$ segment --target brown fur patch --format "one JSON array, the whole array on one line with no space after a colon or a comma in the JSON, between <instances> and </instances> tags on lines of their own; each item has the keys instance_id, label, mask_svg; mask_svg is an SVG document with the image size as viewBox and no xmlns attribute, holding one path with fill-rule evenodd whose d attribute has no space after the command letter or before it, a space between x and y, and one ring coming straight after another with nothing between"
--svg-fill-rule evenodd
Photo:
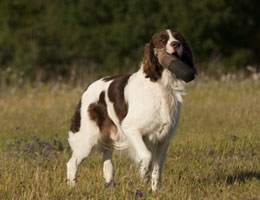
<instances>
[{"instance_id":1,"label":"brown fur patch","mask_svg":"<svg viewBox=\"0 0 260 200\"><path fill-rule=\"evenodd\" d=\"M81 99L77 106L75 110L73 117L72 115L71 124L70 131L74 133L78 132L81 124L81 112L80 114L81 108Z\"/></svg>"},{"instance_id":2,"label":"brown fur patch","mask_svg":"<svg viewBox=\"0 0 260 200\"><path fill-rule=\"evenodd\" d=\"M114 109L117 116L120 122L124 119L127 114L128 110L128 105L126 101L125 102L124 90L129 78L132 75L119 75L121 76L110 77L110 80L113 80L108 89L108 96L110 101L113 102ZM108 78L105 80L109 80L109 76Z\"/></svg>"},{"instance_id":3,"label":"brown fur patch","mask_svg":"<svg viewBox=\"0 0 260 200\"><path fill-rule=\"evenodd\" d=\"M157 48L164 48L167 42L169 37L166 31L162 31L158 33L154 34L150 42L145 45L143 63L143 70L146 75L146 78L150 78L150 80L154 82L161 78L162 73L164 69L159 63L157 58L154 55L154 51L152 50L156 47Z\"/></svg>"},{"instance_id":4,"label":"brown fur patch","mask_svg":"<svg viewBox=\"0 0 260 200\"><path fill-rule=\"evenodd\" d=\"M143 71L146 75L146 78L151 78L149 79L153 82L156 82L161 76L164 69L159 63L157 58L154 55L153 48L155 47L150 43L149 43L145 45L144 55L143 62Z\"/></svg>"},{"instance_id":5,"label":"brown fur patch","mask_svg":"<svg viewBox=\"0 0 260 200\"><path fill-rule=\"evenodd\" d=\"M113 121L112 121L108 115L107 110L107 106L105 100L105 93L104 91L100 94L98 102L90 104L88 110L89 116L91 120L95 121L100 131L100 137L101 143L104 147L109 148L112 146L113 142L111 138L111 136L114 137L117 133L117 128Z\"/></svg>"}]
</instances>

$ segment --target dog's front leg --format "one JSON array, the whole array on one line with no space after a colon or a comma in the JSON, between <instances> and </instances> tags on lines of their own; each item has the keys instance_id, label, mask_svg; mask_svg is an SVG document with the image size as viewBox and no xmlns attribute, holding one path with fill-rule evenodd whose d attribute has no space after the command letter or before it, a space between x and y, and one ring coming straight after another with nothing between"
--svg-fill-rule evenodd
<instances>
[{"instance_id":1,"label":"dog's front leg","mask_svg":"<svg viewBox=\"0 0 260 200\"><path fill-rule=\"evenodd\" d=\"M149 178L149 167L151 163L151 159L152 157L151 153L147 148L143 140L143 138L140 132L135 130L130 130L126 132L125 132L129 140L130 144L130 154L134 157L135 161L139 164L139 171L140 177L143 182L148 182Z\"/></svg>"},{"instance_id":2,"label":"dog's front leg","mask_svg":"<svg viewBox=\"0 0 260 200\"><path fill-rule=\"evenodd\" d=\"M163 165L168 147L169 145L169 140L165 140L156 144L155 150L153 156L153 166L152 171L151 186L153 191L155 191L161 188L162 186L161 180L161 176Z\"/></svg>"},{"instance_id":3,"label":"dog's front leg","mask_svg":"<svg viewBox=\"0 0 260 200\"><path fill-rule=\"evenodd\" d=\"M146 183L149 181L149 169L151 161L151 155L147 156L149 155L144 155L146 156L140 157L140 159L139 164L140 162L139 168L139 172L141 180L142 181Z\"/></svg>"}]
</instances>

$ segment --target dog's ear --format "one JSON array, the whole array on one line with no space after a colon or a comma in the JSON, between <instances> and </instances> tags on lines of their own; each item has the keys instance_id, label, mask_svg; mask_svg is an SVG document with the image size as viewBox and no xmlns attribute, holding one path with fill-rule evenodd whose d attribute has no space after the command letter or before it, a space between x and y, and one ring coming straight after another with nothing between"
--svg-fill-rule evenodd
<instances>
[{"instance_id":1,"label":"dog's ear","mask_svg":"<svg viewBox=\"0 0 260 200\"><path fill-rule=\"evenodd\" d=\"M194 69L197 75L197 70L194 64L193 55L193 53L191 49L187 43L185 43L187 42L183 43L183 52L181 58L181 60L191 67L194 68Z\"/></svg>"},{"instance_id":2,"label":"dog's ear","mask_svg":"<svg viewBox=\"0 0 260 200\"><path fill-rule=\"evenodd\" d=\"M143 65L143 71L146 75L146 78L150 78L150 80L154 82L158 80L161 76L163 69L163 68L159 63L157 57L155 57L153 49L153 46L151 42L146 44L144 50Z\"/></svg>"},{"instance_id":3,"label":"dog's ear","mask_svg":"<svg viewBox=\"0 0 260 200\"><path fill-rule=\"evenodd\" d=\"M153 51L151 47L151 44L149 43L148 42L145 46L144 51L143 64L144 72L148 70L148 68L152 65L151 56L153 54L152 50Z\"/></svg>"},{"instance_id":4,"label":"dog's ear","mask_svg":"<svg viewBox=\"0 0 260 200\"><path fill-rule=\"evenodd\" d=\"M184 37L179 34L178 35L178 40L180 40L182 44L183 48L183 51L181 56L181 60L188 65L194 69L195 73L196 74L197 74L197 70L194 64L194 58L192 50L186 41Z\"/></svg>"}]
</instances>

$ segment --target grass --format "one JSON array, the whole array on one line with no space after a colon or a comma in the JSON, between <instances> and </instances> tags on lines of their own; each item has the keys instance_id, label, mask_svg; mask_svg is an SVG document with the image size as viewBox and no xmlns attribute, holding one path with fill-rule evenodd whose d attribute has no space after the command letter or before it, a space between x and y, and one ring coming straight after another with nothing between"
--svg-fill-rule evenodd
<instances>
[{"instance_id":1,"label":"grass","mask_svg":"<svg viewBox=\"0 0 260 200\"><path fill-rule=\"evenodd\" d=\"M167 155L163 173L163 188L155 194L151 192L150 185L140 183L137 176L137 167L121 152L116 152L114 156L115 172L116 181L120 183L117 187L106 188L102 175L102 157L99 153L95 152L80 166L78 176L78 186L71 189L66 186L66 164L71 154L67 141L67 131L69 127L70 118L83 90L79 87L74 88L66 85L58 84L51 84L34 88L28 86L24 89L6 88L0 94L0 186L0 199L24 199L28 200L35 199L146 199L242 199L256 200L260 198L260 152L260 127L259 118L260 108L259 104L260 90L260 83L247 80L239 83L225 83L221 82L201 83L188 87L187 91L188 95L184 97L184 104L182 108L180 123ZM138 188L143 193L143 197L136 197L135 193Z\"/></svg>"}]
</instances>

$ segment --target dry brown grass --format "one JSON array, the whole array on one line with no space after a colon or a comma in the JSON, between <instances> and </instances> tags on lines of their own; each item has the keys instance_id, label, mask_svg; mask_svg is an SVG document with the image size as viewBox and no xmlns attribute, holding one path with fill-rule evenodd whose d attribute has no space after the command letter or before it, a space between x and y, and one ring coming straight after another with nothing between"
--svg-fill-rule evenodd
<instances>
[{"instance_id":1,"label":"dry brown grass","mask_svg":"<svg viewBox=\"0 0 260 200\"><path fill-rule=\"evenodd\" d=\"M260 167L259 163L260 157L260 127L259 118L260 108L259 104L260 90L260 83L248 80L243 82L227 83L219 82L201 83L187 88L188 95L184 97L185 102L182 108L180 123L176 135L172 141L165 164L163 174L163 188L156 193L152 193L149 185L143 185L138 180L136 167L128 159L124 153L117 152L114 157L116 180L121 184L114 188L105 188L102 173L101 155L94 153L80 166L77 188L69 189L65 183L66 165L71 153L66 140L71 114L75 107L83 90L81 87L74 88L60 84L52 84L35 88L29 87L25 89L7 88L1 93L0 106L0 128L0 199L131 199L136 199L135 193L138 188L144 193L142 199L260 199Z\"/></svg>"}]
</instances>

